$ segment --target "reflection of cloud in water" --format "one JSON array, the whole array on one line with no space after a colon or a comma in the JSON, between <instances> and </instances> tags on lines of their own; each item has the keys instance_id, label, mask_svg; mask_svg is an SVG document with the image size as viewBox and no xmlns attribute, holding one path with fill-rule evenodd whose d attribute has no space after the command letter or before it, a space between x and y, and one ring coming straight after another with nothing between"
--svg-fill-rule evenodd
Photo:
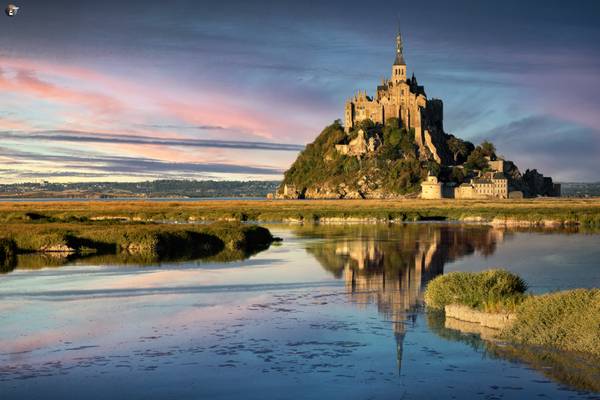
<instances>
[{"instance_id":1,"label":"reflection of cloud in water","mask_svg":"<svg viewBox=\"0 0 600 400\"><path fill-rule=\"evenodd\" d=\"M339 278L343 278L351 301L361 308L375 303L379 312L384 318L391 321L397 341L398 362L400 367L402 356L402 345L405 332L405 324L415 318L417 309L421 304L423 292L427 282L443 272L446 263L477 252L485 256L490 255L496 250L496 244L504 240L505 231L488 226L475 225L420 224L408 224L386 227L362 225L328 226L313 227L309 233L326 239L310 246L307 250L318 259L324 268Z\"/></svg>"}]
</instances>

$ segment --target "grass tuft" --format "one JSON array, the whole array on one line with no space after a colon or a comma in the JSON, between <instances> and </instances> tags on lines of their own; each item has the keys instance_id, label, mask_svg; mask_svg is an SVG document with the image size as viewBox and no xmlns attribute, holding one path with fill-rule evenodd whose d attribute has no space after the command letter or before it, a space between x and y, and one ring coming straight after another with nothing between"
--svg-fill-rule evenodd
<instances>
[{"instance_id":1,"label":"grass tuft","mask_svg":"<svg viewBox=\"0 0 600 400\"><path fill-rule=\"evenodd\" d=\"M463 272L453 272L436 277L427 286L425 293L425 302L428 308L442 310L447 304L459 304L490 312L509 311L513 310L523 301L527 285L520 277L505 270L499 269L493 269L477 273Z\"/></svg>"}]
</instances>

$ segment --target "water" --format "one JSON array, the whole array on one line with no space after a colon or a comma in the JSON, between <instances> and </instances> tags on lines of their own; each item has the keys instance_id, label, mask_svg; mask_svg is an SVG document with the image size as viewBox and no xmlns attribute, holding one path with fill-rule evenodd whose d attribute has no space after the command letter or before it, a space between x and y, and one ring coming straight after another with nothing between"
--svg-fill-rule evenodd
<instances>
[{"instance_id":1,"label":"water","mask_svg":"<svg viewBox=\"0 0 600 400\"><path fill-rule=\"evenodd\" d=\"M513 232L482 226L451 224L411 224L399 226L360 225L307 227L279 225L269 227L275 235L285 238L282 244L242 261L227 264L196 261L146 266L88 265L84 259L55 268L30 269L28 263L0 277L0 391L2 399L45 398L189 399L208 398L329 398L352 399L379 398L474 398L495 399L552 398L598 398L600 376L596 362L566 354L493 345L481 340L478 335L462 333L434 314L426 314L421 306L422 290L430 278L452 270L477 270L499 265L523 275L534 292L600 286L600 234Z\"/></svg>"}]
</instances>

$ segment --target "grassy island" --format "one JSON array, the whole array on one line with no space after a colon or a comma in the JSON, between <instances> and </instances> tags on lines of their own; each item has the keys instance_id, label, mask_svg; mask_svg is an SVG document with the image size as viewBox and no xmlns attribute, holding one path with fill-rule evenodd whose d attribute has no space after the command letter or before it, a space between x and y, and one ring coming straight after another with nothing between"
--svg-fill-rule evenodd
<instances>
[{"instance_id":1,"label":"grassy island","mask_svg":"<svg viewBox=\"0 0 600 400\"><path fill-rule=\"evenodd\" d=\"M477 273L455 272L439 276L429 283L425 292L425 303L431 310L446 310L446 316L479 323L488 327L495 326L486 324L490 318L497 315L510 317L502 319L503 323L496 337L513 343L551 348L600 356L600 289L576 289L541 295L526 295L527 286L521 278L507 271L501 270L489 270Z\"/></svg>"},{"instance_id":2,"label":"grassy island","mask_svg":"<svg viewBox=\"0 0 600 400\"><path fill-rule=\"evenodd\" d=\"M167 260L183 260L213 257L226 261L243 258L266 248L275 240L268 229L258 226L245 224L224 222L200 225L188 224L184 225L151 223L119 223L107 221L93 222L54 222L43 219L36 219L32 222L13 222L4 224L0 236L0 264L5 272L15 267L18 255L35 253L54 254L55 261L59 256L76 255L80 257L87 257L91 255L121 255L122 262L151 262Z\"/></svg>"}]
</instances>

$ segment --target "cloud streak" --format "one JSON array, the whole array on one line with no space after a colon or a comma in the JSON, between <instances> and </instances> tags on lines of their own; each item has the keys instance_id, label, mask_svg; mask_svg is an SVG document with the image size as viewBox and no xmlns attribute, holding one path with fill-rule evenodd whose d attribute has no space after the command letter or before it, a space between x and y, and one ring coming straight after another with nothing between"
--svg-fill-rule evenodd
<instances>
[{"instance_id":1,"label":"cloud streak","mask_svg":"<svg viewBox=\"0 0 600 400\"><path fill-rule=\"evenodd\" d=\"M77 131L59 130L51 130L49 131L25 132L0 132L0 136L6 139L14 139L32 141L41 140L47 142L57 141L61 142L82 143L100 143L175 146L213 148L256 150L285 151L298 152L305 147L301 145L279 143L250 141L242 141L203 139L176 139L155 137L128 135L114 135L102 133Z\"/></svg>"}]
</instances>

